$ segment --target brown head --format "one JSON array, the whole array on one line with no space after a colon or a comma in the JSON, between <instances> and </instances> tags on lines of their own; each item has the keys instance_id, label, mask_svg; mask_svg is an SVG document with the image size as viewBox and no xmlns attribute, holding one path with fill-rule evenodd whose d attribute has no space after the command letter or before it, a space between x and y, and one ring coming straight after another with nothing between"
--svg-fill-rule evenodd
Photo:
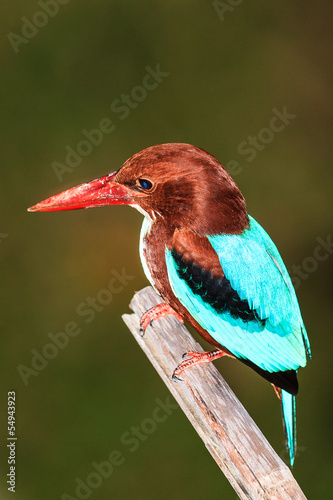
<instances>
[{"instance_id":1,"label":"brown head","mask_svg":"<svg viewBox=\"0 0 333 500\"><path fill-rule=\"evenodd\" d=\"M238 233L244 230L248 225L245 201L238 187L224 168L213 156L201 149L187 144L173 143L153 146L136 154L126 161L118 171L103 177L81 185L54 196L30 208L29 211L45 211L66 210L118 204L125 204L133 206L153 220L162 217L166 223L175 228L184 227L191 229L199 234Z\"/></svg>"}]
</instances>

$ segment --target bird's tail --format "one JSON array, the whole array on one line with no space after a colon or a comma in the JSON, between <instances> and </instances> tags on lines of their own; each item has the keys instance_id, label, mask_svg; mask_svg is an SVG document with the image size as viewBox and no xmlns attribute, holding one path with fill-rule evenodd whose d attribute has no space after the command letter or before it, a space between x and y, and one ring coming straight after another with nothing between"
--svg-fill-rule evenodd
<instances>
[{"instance_id":1,"label":"bird's tail","mask_svg":"<svg viewBox=\"0 0 333 500\"><path fill-rule=\"evenodd\" d=\"M283 417L284 427L286 435L287 441L287 446L289 454L291 468L294 464L296 452L296 405L295 396L292 395L284 390L281 390L282 406Z\"/></svg>"}]
</instances>

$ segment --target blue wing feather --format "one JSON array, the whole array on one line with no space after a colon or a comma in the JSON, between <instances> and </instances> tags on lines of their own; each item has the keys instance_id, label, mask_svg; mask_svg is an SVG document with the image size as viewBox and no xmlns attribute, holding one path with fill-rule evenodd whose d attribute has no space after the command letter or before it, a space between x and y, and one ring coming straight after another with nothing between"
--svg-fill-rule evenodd
<instances>
[{"instance_id":1,"label":"blue wing feather","mask_svg":"<svg viewBox=\"0 0 333 500\"><path fill-rule=\"evenodd\" d=\"M270 372L290 370L295 370L306 364L306 353L304 342L309 352L309 344L296 296L288 273L276 247L265 231L253 218L249 217L251 226L240 235L221 235L207 236L218 256L225 275L242 300L246 300L251 309L255 309L259 317L266 320L264 325L257 322L245 322L239 318L234 318L227 312L218 312L202 300L200 296L192 292L186 282L178 275L176 263L170 250L166 249L166 261L170 284L175 295L188 310L194 318L213 338L237 357L249 360L261 368Z\"/></svg>"}]
</instances>

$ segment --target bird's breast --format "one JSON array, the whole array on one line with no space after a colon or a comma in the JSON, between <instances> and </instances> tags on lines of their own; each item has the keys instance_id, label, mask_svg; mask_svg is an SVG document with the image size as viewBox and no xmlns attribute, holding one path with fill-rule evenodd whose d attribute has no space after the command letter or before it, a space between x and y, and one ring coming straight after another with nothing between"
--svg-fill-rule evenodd
<instances>
[{"instance_id":1,"label":"bird's breast","mask_svg":"<svg viewBox=\"0 0 333 500\"><path fill-rule=\"evenodd\" d=\"M140 258L145 275L157 293L167 300L173 295L170 287L166 265L165 256L165 250L170 244L172 236L172 232L168 226L163 221L153 220L145 216L141 230L139 248Z\"/></svg>"},{"instance_id":2,"label":"bird's breast","mask_svg":"<svg viewBox=\"0 0 333 500\"><path fill-rule=\"evenodd\" d=\"M147 247L148 239L152 226L152 222L149 218L145 216L142 225L140 234L139 249L140 258L143 269L146 276L148 280L157 292L155 286L155 282L150 270L150 267L147 260L148 253L147 252Z\"/></svg>"},{"instance_id":3,"label":"bird's breast","mask_svg":"<svg viewBox=\"0 0 333 500\"><path fill-rule=\"evenodd\" d=\"M155 290L163 299L167 303L197 330L197 331L205 340L218 349L224 349L208 332L204 330L177 298L174 294L170 285L166 263L165 254L166 248L171 248L174 231L168 223L163 221L152 220L145 217L142 226L140 236L140 257L145 274L148 279Z\"/></svg>"}]
</instances>

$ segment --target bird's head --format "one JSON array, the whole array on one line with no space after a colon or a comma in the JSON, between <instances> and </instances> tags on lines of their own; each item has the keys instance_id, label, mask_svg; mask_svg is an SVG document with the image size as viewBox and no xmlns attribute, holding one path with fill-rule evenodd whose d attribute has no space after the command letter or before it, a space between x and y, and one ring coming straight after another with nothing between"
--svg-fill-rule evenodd
<instances>
[{"instance_id":1,"label":"bird's head","mask_svg":"<svg viewBox=\"0 0 333 500\"><path fill-rule=\"evenodd\" d=\"M247 227L248 221L244 199L237 186L225 169L213 156L201 149L187 144L173 143L150 147L136 154L126 161L118 171L75 187L49 198L31 207L28 211L59 211L110 205L131 205L153 221L162 218L168 225L176 227L188 227L200 234L235 233Z\"/></svg>"}]
</instances>

